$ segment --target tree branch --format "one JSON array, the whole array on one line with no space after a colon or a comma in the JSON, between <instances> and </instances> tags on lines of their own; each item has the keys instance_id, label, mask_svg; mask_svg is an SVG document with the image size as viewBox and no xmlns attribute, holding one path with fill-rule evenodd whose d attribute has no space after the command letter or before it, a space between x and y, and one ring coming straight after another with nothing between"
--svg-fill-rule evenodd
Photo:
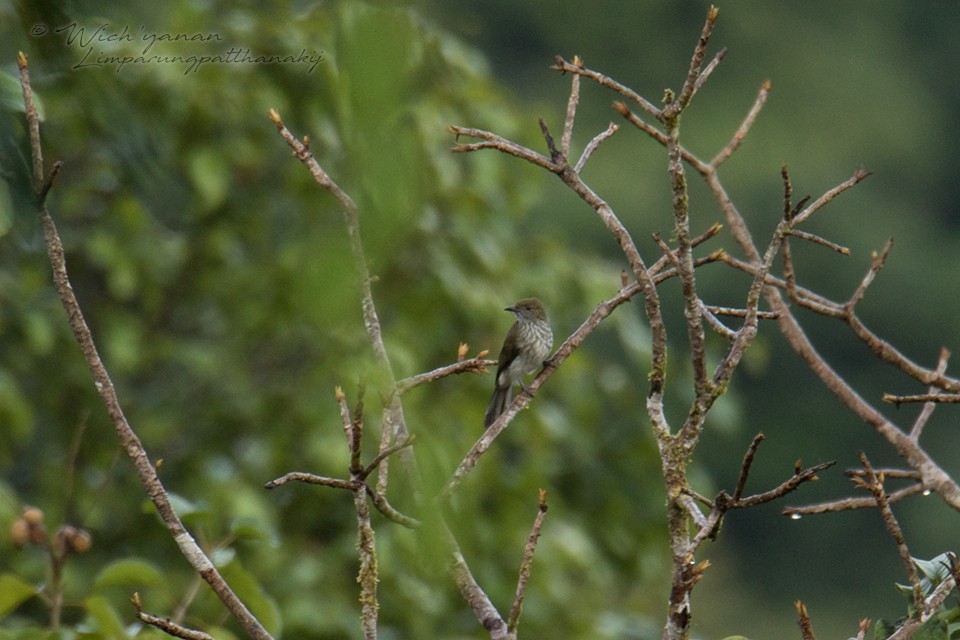
<instances>
[{"instance_id":1,"label":"tree branch","mask_svg":"<svg viewBox=\"0 0 960 640\"><path fill-rule=\"evenodd\" d=\"M165 526L188 562L208 584L249 635L257 640L271 639L271 635L233 591L181 521L143 445L127 420L111 378L100 356L91 332L76 298L68 275L63 245L55 224L46 207L45 200L53 176L60 169L55 169L48 178L44 178L38 116L33 100L26 55L21 52L18 56L18 65L31 143L38 212L43 229L48 256L53 272L54 285L67 315L68 322L90 370L94 383L122 445L133 464L146 493L154 505Z\"/></svg>"}]
</instances>

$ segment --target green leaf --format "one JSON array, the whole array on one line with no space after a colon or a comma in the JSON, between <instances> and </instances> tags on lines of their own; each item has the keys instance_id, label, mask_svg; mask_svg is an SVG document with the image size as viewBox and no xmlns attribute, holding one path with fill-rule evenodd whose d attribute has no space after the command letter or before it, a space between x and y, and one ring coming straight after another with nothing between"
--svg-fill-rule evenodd
<instances>
[{"instance_id":1,"label":"green leaf","mask_svg":"<svg viewBox=\"0 0 960 640\"><path fill-rule=\"evenodd\" d=\"M0 72L0 107L6 110L21 112L25 112L22 90L19 79L12 75L5 72ZM34 90L33 99L40 120L44 121L44 110L42 102L40 98Z\"/></svg>"},{"instance_id":2,"label":"green leaf","mask_svg":"<svg viewBox=\"0 0 960 640\"><path fill-rule=\"evenodd\" d=\"M12 574L2 574L0 577L0 618L2 618L15 609L21 604L36 594L36 588L31 584Z\"/></svg>"},{"instance_id":3,"label":"green leaf","mask_svg":"<svg viewBox=\"0 0 960 640\"><path fill-rule=\"evenodd\" d=\"M100 633L100 637L112 640L125 640L131 637L117 612L106 598L98 596L87 598L85 605L88 613L95 623Z\"/></svg>"},{"instance_id":4,"label":"green leaf","mask_svg":"<svg viewBox=\"0 0 960 640\"><path fill-rule=\"evenodd\" d=\"M102 589L106 587L118 585L159 587L164 583L163 575L155 565L147 561L136 559L123 559L109 564L102 569L96 577L94 585L96 589Z\"/></svg>"},{"instance_id":5,"label":"green leaf","mask_svg":"<svg viewBox=\"0 0 960 640\"><path fill-rule=\"evenodd\" d=\"M239 561L235 559L221 569L221 573L240 598L270 633L276 637L281 635L281 619L278 607L272 598L267 595L254 575L245 569Z\"/></svg>"}]
</instances>

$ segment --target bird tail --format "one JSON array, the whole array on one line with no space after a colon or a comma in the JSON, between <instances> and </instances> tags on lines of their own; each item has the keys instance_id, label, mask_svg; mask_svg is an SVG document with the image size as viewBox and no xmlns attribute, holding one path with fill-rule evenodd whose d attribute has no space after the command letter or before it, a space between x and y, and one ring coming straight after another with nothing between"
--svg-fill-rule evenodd
<instances>
[{"instance_id":1,"label":"bird tail","mask_svg":"<svg viewBox=\"0 0 960 640\"><path fill-rule=\"evenodd\" d=\"M512 399L512 385L505 387L496 387L493 394L487 409L484 420L484 428L487 428L496 421L499 416L506 410Z\"/></svg>"}]
</instances>

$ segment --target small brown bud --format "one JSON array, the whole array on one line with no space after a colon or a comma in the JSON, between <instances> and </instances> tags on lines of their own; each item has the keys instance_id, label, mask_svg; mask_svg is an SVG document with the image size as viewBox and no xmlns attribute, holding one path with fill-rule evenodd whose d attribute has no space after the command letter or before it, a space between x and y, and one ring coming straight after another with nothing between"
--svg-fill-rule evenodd
<instances>
[{"instance_id":1,"label":"small brown bud","mask_svg":"<svg viewBox=\"0 0 960 640\"><path fill-rule=\"evenodd\" d=\"M77 553L84 553L90 550L92 546L92 536L86 530L78 529L72 543L72 549Z\"/></svg>"},{"instance_id":2,"label":"small brown bud","mask_svg":"<svg viewBox=\"0 0 960 640\"><path fill-rule=\"evenodd\" d=\"M30 539L30 525L22 518L13 522L11 526L11 537L15 546L18 548L23 548Z\"/></svg>"},{"instance_id":3,"label":"small brown bud","mask_svg":"<svg viewBox=\"0 0 960 640\"><path fill-rule=\"evenodd\" d=\"M73 541L76 536L76 529L69 525L63 525L58 529L54 535L54 545L58 555L63 556L70 552L73 546Z\"/></svg>"},{"instance_id":4,"label":"small brown bud","mask_svg":"<svg viewBox=\"0 0 960 640\"><path fill-rule=\"evenodd\" d=\"M43 511L35 507L25 507L23 511L23 519L29 524L33 526L43 524L44 516Z\"/></svg>"}]
</instances>

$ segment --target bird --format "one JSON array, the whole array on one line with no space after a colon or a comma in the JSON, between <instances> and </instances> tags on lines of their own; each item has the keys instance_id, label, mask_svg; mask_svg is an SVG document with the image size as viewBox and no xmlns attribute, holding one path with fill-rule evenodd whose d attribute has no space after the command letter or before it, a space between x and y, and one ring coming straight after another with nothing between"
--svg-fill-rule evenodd
<instances>
[{"instance_id":1,"label":"bird","mask_svg":"<svg viewBox=\"0 0 960 640\"><path fill-rule=\"evenodd\" d=\"M484 427L487 428L497 420L511 402L514 384L523 387L523 377L543 364L552 349L554 339L544 306L537 298L524 298L504 310L513 313L516 319L508 332L499 354L494 391L484 418Z\"/></svg>"}]
</instances>

